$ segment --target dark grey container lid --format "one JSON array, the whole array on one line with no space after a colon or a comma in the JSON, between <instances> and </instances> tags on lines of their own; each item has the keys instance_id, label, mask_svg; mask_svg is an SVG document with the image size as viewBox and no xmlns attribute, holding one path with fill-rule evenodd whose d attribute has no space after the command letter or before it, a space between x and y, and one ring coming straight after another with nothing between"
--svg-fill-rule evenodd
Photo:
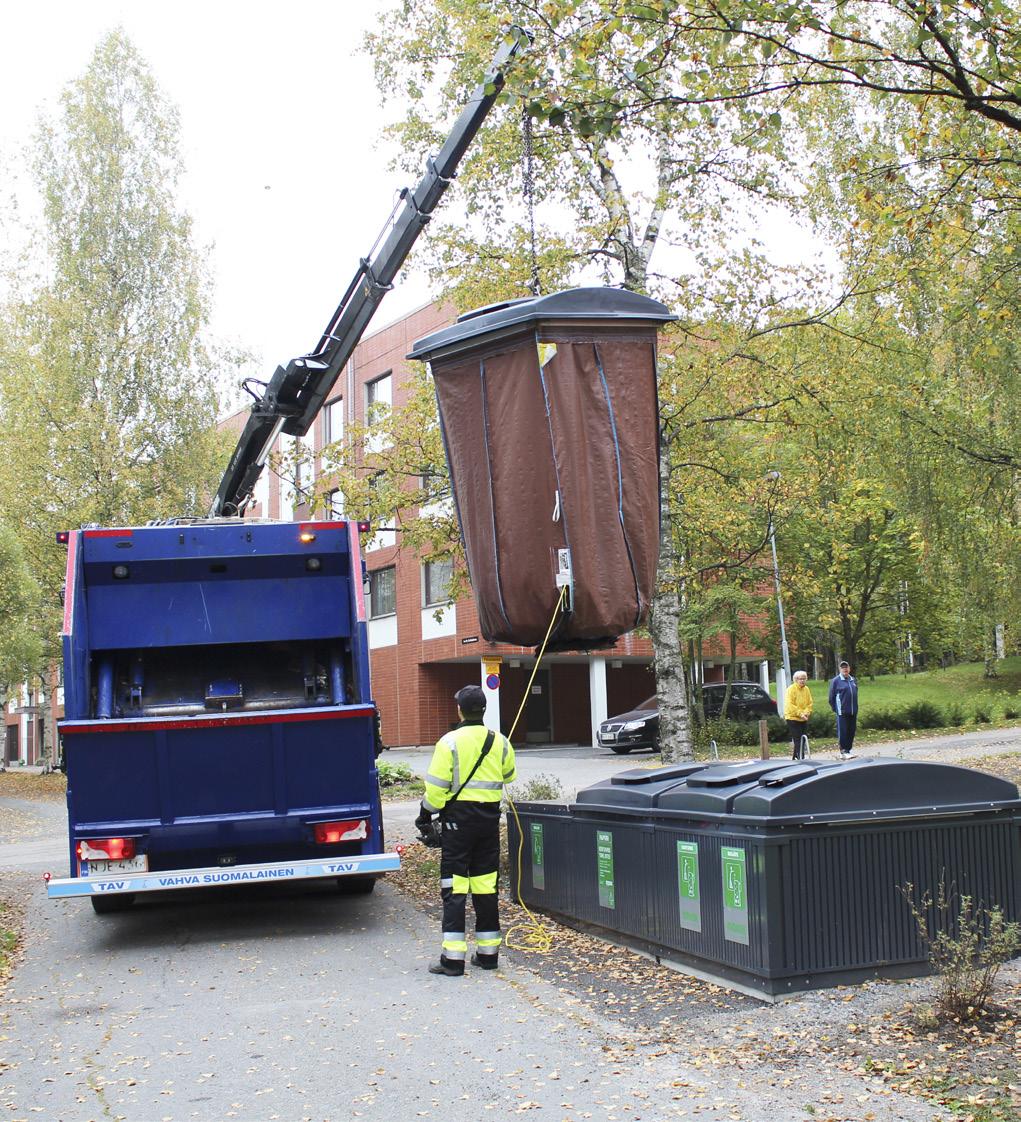
<instances>
[{"instance_id":1,"label":"dark grey container lid","mask_svg":"<svg viewBox=\"0 0 1021 1122\"><path fill-rule=\"evenodd\" d=\"M644 771L645 779L633 770L579 791L574 805L579 813L600 812L632 814L650 810L657 820L703 818L745 823L786 824L821 822L861 822L908 817L928 817L1021 809L1018 786L986 773L967 768L929 762L866 758L847 762L752 761L732 764L686 765Z\"/></svg>"},{"instance_id":2,"label":"dark grey container lid","mask_svg":"<svg viewBox=\"0 0 1021 1122\"><path fill-rule=\"evenodd\" d=\"M578 808L603 807L652 808L656 806L663 793L674 788L692 774L704 770L705 766L702 762L653 768L630 769L578 791L575 804Z\"/></svg>"},{"instance_id":3,"label":"dark grey container lid","mask_svg":"<svg viewBox=\"0 0 1021 1122\"><path fill-rule=\"evenodd\" d=\"M568 321L572 320L665 323L677 319L663 303L627 290L602 287L583 287L558 292L548 296L530 297L486 306L460 316L455 324L417 340L407 358L429 360L470 346L474 347L487 336L497 336L541 320Z\"/></svg>"}]
</instances>

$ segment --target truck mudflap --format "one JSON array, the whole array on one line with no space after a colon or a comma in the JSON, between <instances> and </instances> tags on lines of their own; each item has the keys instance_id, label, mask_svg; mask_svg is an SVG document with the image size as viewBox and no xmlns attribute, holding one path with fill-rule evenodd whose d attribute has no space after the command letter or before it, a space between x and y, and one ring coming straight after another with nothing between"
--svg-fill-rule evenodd
<instances>
[{"instance_id":1,"label":"truck mudflap","mask_svg":"<svg viewBox=\"0 0 1021 1122\"><path fill-rule=\"evenodd\" d=\"M400 858L397 852L356 856L273 863L129 873L104 876L85 876L73 878L50 878L47 882L47 895L51 898L59 898L134 893L220 886L224 885L341 877L374 875L400 869Z\"/></svg>"}]
</instances>

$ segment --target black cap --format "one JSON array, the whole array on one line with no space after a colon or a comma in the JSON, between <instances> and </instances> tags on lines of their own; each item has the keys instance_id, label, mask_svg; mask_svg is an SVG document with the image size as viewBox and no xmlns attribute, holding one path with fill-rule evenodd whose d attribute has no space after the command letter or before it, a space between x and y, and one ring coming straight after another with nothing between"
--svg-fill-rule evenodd
<instances>
[{"instance_id":1,"label":"black cap","mask_svg":"<svg viewBox=\"0 0 1021 1122\"><path fill-rule=\"evenodd\" d=\"M463 687L455 693L454 698L458 706L464 714L480 714L485 712L487 702L483 688L478 685L468 685Z\"/></svg>"}]
</instances>

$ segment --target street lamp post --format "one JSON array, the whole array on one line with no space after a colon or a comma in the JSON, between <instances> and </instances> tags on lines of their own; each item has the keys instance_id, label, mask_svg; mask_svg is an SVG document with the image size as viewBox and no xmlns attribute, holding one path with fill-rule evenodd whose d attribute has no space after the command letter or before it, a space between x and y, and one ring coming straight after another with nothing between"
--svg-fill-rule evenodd
<instances>
[{"instance_id":1,"label":"street lamp post","mask_svg":"<svg viewBox=\"0 0 1021 1122\"><path fill-rule=\"evenodd\" d=\"M789 685L791 681L791 673L789 651L786 635L784 614L782 602L781 587L773 521L770 512L768 530L771 548L781 641L782 660L785 678L785 685ZM775 481L780 480L780 474L777 470L767 473L766 478Z\"/></svg>"}]
</instances>

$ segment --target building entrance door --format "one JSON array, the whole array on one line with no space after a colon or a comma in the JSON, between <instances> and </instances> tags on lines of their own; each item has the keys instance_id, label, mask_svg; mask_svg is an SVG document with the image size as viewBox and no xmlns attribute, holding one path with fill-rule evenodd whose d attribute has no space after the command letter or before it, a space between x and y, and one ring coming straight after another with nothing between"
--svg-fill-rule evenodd
<instances>
[{"instance_id":1,"label":"building entrance door","mask_svg":"<svg viewBox=\"0 0 1021 1122\"><path fill-rule=\"evenodd\" d=\"M550 670L540 668L535 675L530 688L525 710L526 730L526 743L550 743L552 739L551 705L550 694Z\"/></svg>"},{"instance_id":2,"label":"building entrance door","mask_svg":"<svg viewBox=\"0 0 1021 1122\"><path fill-rule=\"evenodd\" d=\"M18 725L8 725L6 731L5 758L7 764L15 763L18 759Z\"/></svg>"}]
</instances>

